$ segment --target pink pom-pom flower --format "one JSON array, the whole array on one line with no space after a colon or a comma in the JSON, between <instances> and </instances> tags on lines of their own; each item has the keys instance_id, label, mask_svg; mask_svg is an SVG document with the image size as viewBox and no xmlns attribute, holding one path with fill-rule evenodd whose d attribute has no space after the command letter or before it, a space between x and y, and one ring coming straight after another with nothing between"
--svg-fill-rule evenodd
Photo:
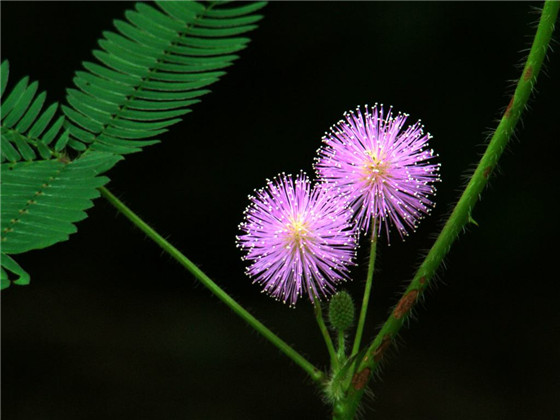
<instances>
[{"instance_id":1,"label":"pink pom-pom flower","mask_svg":"<svg viewBox=\"0 0 560 420\"><path fill-rule=\"evenodd\" d=\"M401 237L406 236L410 230L415 230L419 220L429 213L434 204L430 198L435 192L434 183L440 180L439 173L439 165L430 162L434 155L433 150L427 148L430 134L424 132L420 121L403 128L408 115L399 113L394 115L391 109L385 114L382 106L376 104L372 107L365 106L364 112L358 107L355 112L345 113L345 119L337 123L323 138L324 145L319 149L315 167L319 179L340 189L341 193L348 197L353 210L356 224L362 231L367 231L374 219L379 233L384 228L389 237L389 225L395 225Z\"/></svg>"},{"instance_id":2,"label":"pink pom-pom flower","mask_svg":"<svg viewBox=\"0 0 560 420\"><path fill-rule=\"evenodd\" d=\"M356 230L352 221L352 212L347 202L336 189L319 183L313 186L308 178L303 172L294 178L290 175L283 174L268 183L266 187L256 192L244 214L244 220L239 226L242 233L237 239L237 244L245 254L243 259L252 263L247 269L247 274L256 282L264 286L263 291L277 299L294 306L298 299L305 294L313 302L334 293L336 284L348 279L349 266L354 265L356 250Z\"/></svg>"}]
</instances>

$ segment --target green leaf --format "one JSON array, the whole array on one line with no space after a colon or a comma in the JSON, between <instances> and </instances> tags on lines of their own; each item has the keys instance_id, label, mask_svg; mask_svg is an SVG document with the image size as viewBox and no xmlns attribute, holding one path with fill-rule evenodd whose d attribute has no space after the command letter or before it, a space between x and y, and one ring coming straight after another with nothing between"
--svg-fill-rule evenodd
<instances>
[{"instance_id":1,"label":"green leaf","mask_svg":"<svg viewBox=\"0 0 560 420\"><path fill-rule=\"evenodd\" d=\"M60 137L55 144L54 148L56 152L59 152L63 150L66 146L69 140L69 132L70 131L66 130L63 135L60 136Z\"/></svg>"},{"instance_id":2,"label":"green leaf","mask_svg":"<svg viewBox=\"0 0 560 420\"><path fill-rule=\"evenodd\" d=\"M37 94L38 84L34 82L30 84L26 76L13 88L1 105L2 124L0 128L1 136L1 173L2 187L0 191L1 210L0 215L0 242L2 251L0 275L2 289L12 284L29 284L29 275L7 254L15 254L46 247L63 240L76 231L75 223L87 217L85 210L92 205L92 199L99 195L97 188L105 184L109 179L98 176L114 165L121 157L112 153L89 151L72 162L62 151L70 144L69 130L60 133L65 121L63 116L56 118L57 104L52 105L42 112L46 97L45 92ZM128 124L151 124L147 128L156 133L173 120L159 122L147 122L129 121ZM8 82L8 62L4 61L1 68L2 87L5 92ZM120 128L126 132L141 126L133 126ZM78 150L83 143L79 142L74 148ZM144 144L153 144L153 140Z\"/></svg>"},{"instance_id":3,"label":"green leaf","mask_svg":"<svg viewBox=\"0 0 560 420\"><path fill-rule=\"evenodd\" d=\"M254 29L261 16L250 14L265 4L261 3L238 6L225 3L201 3L189 2L160 2L156 7L140 2L135 5L135 10L124 13L128 22L114 21L118 33L104 32L104 38L99 41L100 50L92 51L99 63L83 62L84 71L78 71L74 78L76 89L67 89L68 105L61 108L66 117L57 115L58 105L53 104L43 109L47 94L38 92L38 84L24 77L7 94L9 63L5 60L0 67L1 109L1 175L2 179L0 233L2 255L0 272L2 289L12 284L28 284L29 276L9 255L46 247L67 239L76 229L75 223L87 217L85 212L99 194L98 189L109 180L101 174L113 166L125 154L140 151L143 147L157 143L157 136L167 131L167 127L180 121L179 117L191 111L190 107L199 102L198 98L210 92L205 87L217 81L238 57L233 53L245 48L250 39L238 35ZM73 161L64 152L67 147L83 153Z\"/></svg>"},{"instance_id":4,"label":"green leaf","mask_svg":"<svg viewBox=\"0 0 560 420\"><path fill-rule=\"evenodd\" d=\"M34 82L25 89L19 97L13 108L10 112L4 111L6 114L2 113L2 124L10 127L14 126L22 117L33 100L38 87L38 82Z\"/></svg>"},{"instance_id":5,"label":"green leaf","mask_svg":"<svg viewBox=\"0 0 560 420\"><path fill-rule=\"evenodd\" d=\"M12 139L21 155L25 160L34 160L36 157L36 155L32 148L29 145L25 138L20 135L16 132L11 132L12 135L7 137Z\"/></svg>"},{"instance_id":6,"label":"green leaf","mask_svg":"<svg viewBox=\"0 0 560 420\"><path fill-rule=\"evenodd\" d=\"M247 5L238 7L230 8L215 8L207 12L207 16L211 17L220 18L228 18L235 17L252 13L264 7L268 3L264 1L258 2L253 2Z\"/></svg>"},{"instance_id":7,"label":"green leaf","mask_svg":"<svg viewBox=\"0 0 560 420\"><path fill-rule=\"evenodd\" d=\"M27 84L30 79L26 76L18 82L11 92L8 96L7 99L2 102L2 120L7 115L9 115L9 113L17 103L25 92L27 88Z\"/></svg>"},{"instance_id":8,"label":"green leaf","mask_svg":"<svg viewBox=\"0 0 560 420\"><path fill-rule=\"evenodd\" d=\"M165 128L180 121L178 117L190 111L190 107L198 102L197 98L207 93L203 88L214 83L225 74L222 70L231 65L238 57L232 53L243 49L250 39L236 36L254 29L261 16L252 13L264 6L264 2L241 5L234 4L163 1L156 3L156 7L142 2L136 3L135 9L125 12L126 21L118 20L113 22L118 33L104 32L93 55L99 62L84 62L82 71L77 72L74 81L76 89L67 89L67 106L61 107L68 120L64 125L71 135L66 145L77 150L102 150L119 154L136 152L146 145L155 143L154 138L164 132Z\"/></svg>"},{"instance_id":9,"label":"green leaf","mask_svg":"<svg viewBox=\"0 0 560 420\"><path fill-rule=\"evenodd\" d=\"M0 97L3 96L7 85L9 72L9 64L8 60L4 60L1 65L0 70Z\"/></svg>"},{"instance_id":10,"label":"green leaf","mask_svg":"<svg viewBox=\"0 0 560 420\"><path fill-rule=\"evenodd\" d=\"M69 235L77 230L74 223L86 217L85 210L93 205L92 200L100 195L96 189L107 182L109 178L97 176L113 166L121 157L110 153L98 152L89 152L70 162L60 159L38 160L30 162L3 163L1 170L2 180L2 189L0 197L2 201L0 234L3 252L7 254L15 254L46 247L58 242L67 240Z\"/></svg>"},{"instance_id":11,"label":"green leaf","mask_svg":"<svg viewBox=\"0 0 560 420\"><path fill-rule=\"evenodd\" d=\"M2 117L2 123L0 128L2 149L1 154L2 161L17 162L21 160L34 161L38 156L42 159L48 159L55 155L55 151L48 146L57 136L63 123L63 117L48 127L57 109L57 104L53 104L41 113L46 97L46 93L42 92L37 95L38 83L34 82L28 85L29 77L24 77L14 87L0 106L0 113ZM8 73L9 65L8 61L4 61L1 68L2 89L4 94L8 81Z\"/></svg>"},{"instance_id":12,"label":"green leaf","mask_svg":"<svg viewBox=\"0 0 560 420\"><path fill-rule=\"evenodd\" d=\"M26 132L30 126L35 120L39 114L42 107L46 98L46 93L42 91L42 93L38 95L33 103L25 115L21 119L17 125L15 129L19 132Z\"/></svg>"},{"instance_id":13,"label":"green leaf","mask_svg":"<svg viewBox=\"0 0 560 420\"><path fill-rule=\"evenodd\" d=\"M55 104L50 105L36 121L33 125L28 132L29 137L36 138L40 136L46 128L52 119L58 107L58 103L53 103Z\"/></svg>"},{"instance_id":14,"label":"green leaf","mask_svg":"<svg viewBox=\"0 0 560 420\"><path fill-rule=\"evenodd\" d=\"M11 282L17 285L27 285L30 281L30 277L28 273L23 270L19 264L9 256L3 253L0 254L1 278L1 288L2 290L10 286ZM18 277L14 280L10 280L8 274L6 270L16 275Z\"/></svg>"},{"instance_id":15,"label":"green leaf","mask_svg":"<svg viewBox=\"0 0 560 420\"><path fill-rule=\"evenodd\" d=\"M21 156L4 135L2 135L1 140L2 152L2 156L7 158L7 160L12 161L17 161L21 159Z\"/></svg>"},{"instance_id":16,"label":"green leaf","mask_svg":"<svg viewBox=\"0 0 560 420\"><path fill-rule=\"evenodd\" d=\"M41 138L43 142L47 145L51 143L59 132L63 125L64 121L64 117L60 116L57 120L47 131Z\"/></svg>"}]
</instances>

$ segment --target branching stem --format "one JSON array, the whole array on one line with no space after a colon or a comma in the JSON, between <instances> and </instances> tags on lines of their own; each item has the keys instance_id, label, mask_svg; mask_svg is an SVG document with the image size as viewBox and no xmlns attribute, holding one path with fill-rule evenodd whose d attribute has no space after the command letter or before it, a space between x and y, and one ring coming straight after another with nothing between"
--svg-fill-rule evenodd
<instances>
[{"instance_id":1,"label":"branching stem","mask_svg":"<svg viewBox=\"0 0 560 420\"><path fill-rule=\"evenodd\" d=\"M166 252L183 266L198 280L237 315L247 322L252 327L310 375L315 382L322 382L324 374L284 341L275 334L240 305L176 248L167 241L115 196L106 187L100 187L100 192L113 206Z\"/></svg>"}]
</instances>

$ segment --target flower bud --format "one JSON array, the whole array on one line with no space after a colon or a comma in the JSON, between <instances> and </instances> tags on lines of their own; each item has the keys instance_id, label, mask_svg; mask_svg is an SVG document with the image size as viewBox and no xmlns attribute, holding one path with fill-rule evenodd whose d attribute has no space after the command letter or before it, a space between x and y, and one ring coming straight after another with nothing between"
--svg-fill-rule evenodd
<instances>
[{"instance_id":1,"label":"flower bud","mask_svg":"<svg viewBox=\"0 0 560 420\"><path fill-rule=\"evenodd\" d=\"M329 319L332 327L337 330L344 331L348 329L353 325L354 319L354 314L355 310L353 301L350 295L345 291L340 291L331 298L329 305Z\"/></svg>"}]
</instances>

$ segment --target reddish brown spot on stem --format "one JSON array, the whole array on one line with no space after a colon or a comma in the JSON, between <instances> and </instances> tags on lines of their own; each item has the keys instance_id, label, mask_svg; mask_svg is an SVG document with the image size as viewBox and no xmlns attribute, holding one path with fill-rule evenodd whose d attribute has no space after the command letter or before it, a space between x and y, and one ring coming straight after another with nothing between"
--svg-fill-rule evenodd
<instances>
[{"instance_id":1,"label":"reddish brown spot on stem","mask_svg":"<svg viewBox=\"0 0 560 420\"><path fill-rule=\"evenodd\" d=\"M352 385L356 390L360 390L364 388L366 385L369 379L369 377L371 373L371 369L369 368L364 368L363 370L355 374L352 379Z\"/></svg>"},{"instance_id":2,"label":"reddish brown spot on stem","mask_svg":"<svg viewBox=\"0 0 560 420\"><path fill-rule=\"evenodd\" d=\"M483 171L483 176L486 178L488 178L492 170L492 166L490 166L486 167Z\"/></svg>"},{"instance_id":3,"label":"reddish brown spot on stem","mask_svg":"<svg viewBox=\"0 0 560 420\"><path fill-rule=\"evenodd\" d=\"M532 76L533 74L533 70L532 66L528 66L523 75L523 79L524 81L528 81Z\"/></svg>"},{"instance_id":4,"label":"reddish brown spot on stem","mask_svg":"<svg viewBox=\"0 0 560 420\"><path fill-rule=\"evenodd\" d=\"M423 276L419 279L419 283L423 286L426 284L426 280L425 276Z\"/></svg>"},{"instance_id":5,"label":"reddish brown spot on stem","mask_svg":"<svg viewBox=\"0 0 560 420\"><path fill-rule=\"evenodd\" d=\"M404 295L400 300L395 308L393 312L393 316L397 319L402 318L411 308L414 304L418 296L419 290L413 289Z\"/></svg>"},{"instance_id":6,"label":"reddish brown spot on stem","mask_svg":"<svg viewBox=\"0 0 560 420\"><path fill-rule=\"evenodd\" d=\"M383 337L382 342L378 348L373 352L374 361L377 362L382 359L383 356L387 348L390 346L391 342L391 335L387 334Z\"/></svg>"},{"instance_id":7,"label":"reddish brown spot on stem","mask_svg":"<svg viewBox=\"0 0 560 420\"><path fill-rule=\"evenodd\" d=\"M505 117L508 118L511 116L511 110L514 102L514 98L512 97L506 109L505 113Z\"/></svg>"}]
</instances>

